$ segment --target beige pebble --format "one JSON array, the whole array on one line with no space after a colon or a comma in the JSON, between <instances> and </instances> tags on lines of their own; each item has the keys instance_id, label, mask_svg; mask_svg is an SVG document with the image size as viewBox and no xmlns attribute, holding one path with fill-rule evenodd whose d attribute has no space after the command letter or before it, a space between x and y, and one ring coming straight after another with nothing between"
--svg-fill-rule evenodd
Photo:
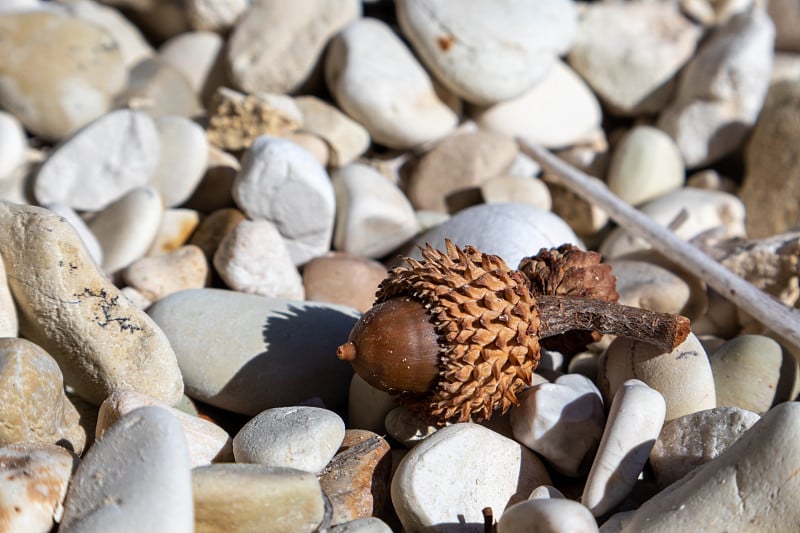
<instances>
[{"instance_id":1,"label":"beige pebble","mask_svg":"<svg viewBox=\"0 0 800 533\"><path fill-rule=\"evenodd\" d=\"M10 289L8 285L5 266L0 257L0 337L17 337L19 328L17 312Z\"/></svg>"},{"instance_id":2,"label":"beige pebble","mask_svg":"<svg viewBox=\"0 0 800 533\"><path fill-rule=\"evenodd\" d=\"M154 117L164 117L172 115L188 118L197 115L201 109L199 100L188 80L182 72L156 55L140 62L129 71L127 87L114 98L116 106L137 109Z\"/></svg>"},{"instance_id":3,"label":"beige pebble","mask_svg":"<svg viewBox=\"0 0 800 533\"><path fill-rule=\"evenodd\" d=\"M505 510L497 524L497 533L525 533L533 531L540 533L593 533L598 531L598 526L591 512L577 501L560 498L554 499L534 499L516 503Z\"/></svg>"},{"instance_id":4,"label":"beige pebble","mask_svg":"<svg viewBox=\"0 0 800 533\"><path fill-rule=\"evenodd\" d=\"M307 300L330 302L349 306L359 310L363 313L370 309L375 301L375 296L379 284L388 274L387 268L381 263L375 260L342 252L331 252L313 259L304 265L302 276Z\"/></svg>"},{"instance_id":5,"label":"beige pebble","mask_svg":"<svg viewBox=\"0 0 800 533\"><path fill-rule=\"evenodd\" d=\"M546 184L541 180L529 177L521 177L510 175L503 175L485 180L480 186L481 195L485 203L502 203L515 202L529 204L544 210L550 210L552 206L552 200L550 192Z\"/></svg>"},{"instance_id":6,"label":"beige pebble","mask_svg":"<svg viewBox=\"0 0 800 533\"><path fill-rule=\"evenodd\" d=\"M145 257L136 261L126 268L123 273L123 278L126 283L137 290L148 300L154 302L174 292L187 289L204 287L209 274L208 263L202 250L195 245L185 245L167 254L154 257Z\"/></svg>"},{"instance_id":7,"label":"beige pebble","mask_svg":"<svg viewBox=\"0 0 800 533\"><path fill-rule=\"evenodd\" d=\"M187 242L197 227L200 221L200 213L192 209L176 208L170 208L163 211L160 224L153 242L146 255L151 257L169 253L176 250Z\"/></svg>"},{"instance_id":8,"label":"beige pebble","mask_svg":"<svg viewBox=\"0 0 800 533\"><path fill-rule=\"evenodd\" d=\"M245 215L237 209L233 208L223 208L213 212L202 219L189 241L190 244L199 246L209 260L211 261L220 243L230 231L232 231L238 224L246 219Z\"/></svg>"},{"instance_id":9,"label":"beige pebble","mask_svg":"<svg viewBox=\"0 0 800 533\"><path fill-rule=\"evenodd\" d=\"M281 135L282 138L292 142L301 147L313 155L318 162L324 167L328 166L330 157L330 147L322 138L314 134L303 131L295 131Z\"/></svg>"},{"instance_id":10,"label":"beige pebble","mask_svg":"<svg viewBox=\"0 0 800 533\"><path fill-rule=\"evenodd\" d=\"M328 160L332 167L338 167L348 164L364 153L369 148L370 142L369 134L365 128L355 121L351 119L337 108L313 96L302 96L294 99L303 116L303 130L312 133L325 141L330 148L330 156Z\"/></svg>"}]
</instances>

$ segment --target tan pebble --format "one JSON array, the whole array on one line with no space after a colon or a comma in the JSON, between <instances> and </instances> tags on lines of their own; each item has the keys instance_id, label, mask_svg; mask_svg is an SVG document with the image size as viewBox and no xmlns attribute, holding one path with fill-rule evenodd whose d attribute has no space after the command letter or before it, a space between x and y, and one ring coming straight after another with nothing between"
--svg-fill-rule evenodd
<instances>
[{"instance_id":1,"label":"tan pebble","mask_svg":"<svg viewBox=\"0 0 800 533\"><path fill-rule=\"evenodd\" d=\"M357 309L362 312L366 312L373 305L378 285L386 276L389 270L381 263L371 259L342 252L331 252L325 255L312 259L303 267L303 280L307 300L321 301L346 305Z\"/></svg>"},{"instance_id":2,"label":"tan pebble","mask_svg":"<svg viewBox=\"0 0 800 533\"><path fill-rule=\"evenodd\" d=\"M17 337L19 325L16 308L8 284L6 276L6 269L0 257L0 337Z\"/></svg>"},{"instance_id":3,"label":"tan pebble","mask_svg":"<svg viewBox=\"0 0 800 533\"><path fill-rule=\"evenodd\" d=\"M177 249L186 243L197 227L200 221L200 214L196 210L181 208L173 208L164 210L159 228L152 244L146 256L155 256L168 253Z\"/></svg>"},{"instance_id":4,"label":"tan pebble","mask_svg":"<svg viewBox=\"0 0 800 533\"><path fill-rule=\"evenodd\" d=\"M213 257L220 243L230 231L232 231L238 224L246 219L245 215L237 209L233 208L224 208L213 212L203 219L188 243L199 246L206 256L210 261Z\"/></svg>"},{"instance_id":5,"label":"tan pebble","mask_svg":"<svg viewBox=\"0 0 800 533\"><path fill-rule=\"evenodd\" d=\"M140 291L143 296L152 302L156 301L174 292L187 289L204 287L209 273L208 264L202 250L197 245L185 245L167 254L156 257L145 257L138 260L128 267L123 273L123 277L126 283Z\"/></svg>"},{"instance_id":6,"label":"tan pebble","mask_svg":"<svg viewBox=\"0 0 800 533\"><path fill-rule=\"evenodd\" d=\"M234 203L231 191L234 180L240 168L239 161L232 155L218 148L212 144L209 144L209 156L205 174L189 199L184 203L183 207L196 210L202 213L210 213L218 209L233 207Z\"/></svg>"},{"instance_id":7,"label":"tan pebble","mask_svg":"<svg viewBox=\"0 0 800 533\"><path fill-rule=\"evenodd\" d=\"M322 166L328 166L330 154L330 149L327 143L320 137L314 134L303 131L297 131L282 135L281 137L294 143L300 146L313 155Z\"/></svg>"},{"instance_id":8,"label":"tan pebble","mask_svg":"<svg viewBox=\"0 0 800 533\"><path fill-rule=\"evenodd\" d=\"M369 134L366 129L343 113L336 107L313 96L301 96L294 99L303 115L303 130L312 133L325 141L330 148L329 164L333 167L339 167L349 163L362 154L368 149L370 142Z\"/></svg>"}]
</instances>

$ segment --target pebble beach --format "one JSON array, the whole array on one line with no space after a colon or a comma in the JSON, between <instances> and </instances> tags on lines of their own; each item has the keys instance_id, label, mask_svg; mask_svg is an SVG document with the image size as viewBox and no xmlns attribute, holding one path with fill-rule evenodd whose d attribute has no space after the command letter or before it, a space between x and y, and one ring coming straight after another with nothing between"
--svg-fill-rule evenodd
<instances>
[{"instance_id":1,"label":"pebble beach","mask_svg":"<svg viewBox=\"0 0 800 533\"><path fill-rule=\"evenodd\" d=\"M800 530L800 339L800 190L800 4L795 0L223 0L7 0L0 3L0 533L181 532L491 533L788 532ZM493 416L431 418L417 403L422 393L381 390L353 359L357 335L400 272L426 272L436 257L453 270L450 292L458 298L459 329L478 328L485 362L459 377L460 401L496 393ZM613 293L609 299L634 310L614 317L620 334L583 333L580 347L537 337L549 297L602 299L595 293L572 294L551 274L552 292L533 290L531 260L581 250L603 275L574 274ZM596 178L618 201L695 248L690 262L603 208L539 154L544 149L573 173ZM638 311L685 317L690 329L668 350L623 322ZM396 315L377 326L389 353L403 352L416 332ZM784 308L779 316L703 268L718 264ZM524 387L504 394L506 366L522 338L539 361L516 361ZM531 302L518 336L502 333L510 318L494 307ZM439 329L434 351L467 338ZM450 363L439 358L434 375L443 380ZM443 308L424 300L426 314Z\"/></svg>"}]
</instances>

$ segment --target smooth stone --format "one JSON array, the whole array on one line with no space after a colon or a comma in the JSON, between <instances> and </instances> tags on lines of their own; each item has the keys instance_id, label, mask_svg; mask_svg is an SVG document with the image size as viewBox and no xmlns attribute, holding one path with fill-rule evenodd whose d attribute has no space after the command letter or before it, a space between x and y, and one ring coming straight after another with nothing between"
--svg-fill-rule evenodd
<instances>
[{"instance_id":1,"label":"smooth stone","mask_svg":"<svg viewBox=\"0 0 800 533\"><path fill-rule=\"evenodd\" d=\"M725 23L733 16L751 9L755 4L754 0L727 0L723 1L715 0L680 0L680 6L682 11L689 17L705 26L710 27Z\"/></svg>"},{"instance_id":2,"label":"smooth stone","mask_svg":"<svg viewBox=\"0 0 800 533\"><path fill-rule=\"evenodd\" d=\"M125 8L126 13L134 20L144 33L156 41L163 41L175 35L189 30L185 9L183 3L165 2L158 0L105 0L103 2L118 5Z\"/></svg>"},{"instance_id":3,"label":"smooth stone","mask_svg":"<svg viewBox=\"0 0 800 533\"><path fill-rule=\"evenodd\" d=\"M196 94L205 102L210 96L215 88L224 84L223 46L225 41L218 33L206 31L193 31L179 34L161 44L158 50L159 57L178 71L185 77Z\"/></svg>"},{"instance_id":4,"label":"smooth stone","mask_svg":"<svg viewBox=\"0 0 800 533\"><path fill-rule=\"evenodd\" d=\"M800 78L800 52L784 52L776 51L774 56L770 82L770 87L783 81L794 81Z\"/></svg>"},{"instance_id":5,"label":"smooth stone","mask_svg":"<svg viewBox=\"0 0 800 533\"><path fill-rule=\"evenodd\" d=\"M333 356L338 345L345 342L358 317L356 310L342 306L276 299L215 289L192 289L173 294L152 305L147 311L171 341L183 373L188 396L237 413L255 415L268 408L294 405L313 397L320 397L328 408L342 412L347 404L347 391L352 374L352 367Z\"/></svg>"},{"instance_id":6,"label":"smooth stone","mask_svg":"<svg viewBox=\"0 0 800 533\"><path fill-rule=\"evenodd\" d=\"M675 142L661 130L648 126L637 126L630 130L618 143L611 157L606 181L610 190L630 205L638 205L671 191L681 188L685 180L685 171L681 154Z\"/></svg>"},{"instance_id":7,"label":"smooth stone","mask_svg":"<svg viewBox=\"0 0 800 533\"><path fill-rule=\"evenodd\" d=\"M724 236L733 238L745 236L745 208L741 200L731 194L720 191L683 188L662 195L642 205L639 210L654 220L657 224L666 227L676 220L681 220L673 232L682 239L688 240L708 230L720 227L724 228ZM604 257L611 259L636 251L650 248L646 241L634 237L623 228L619 227L614 229L602 243L599 250Z\"/></svg>"},{"instance_id":8,"label":"smooth stone","mask_svg":"<svg viewBox=\"0 0 800 533\"><path fill-rule=\"evenodd\" d=\"M690 303L691 291L687 283L677 275L658 265L644 261L629 259L614 259L608 262L612 267L612 272L617 278L616 289L619 295L618 303L665 313L683 314Z\"/></svg>"},{"instance_id":9,"label":"smooth stone","mask_svg":"<svg viewBox=\"0 0 800 533\"><path fill-rule=\"evenodd\" d=\"M65 395L62 373L54 359L36 344L21 338L0 338L0 406L0 446L18 443L61 444L79 454L83 451L86 441L86 435L79 423L79 413Z\"/></svg>"},{"instance_id":10,"label":"smooth stone","mask_svg":"<svg viewBox=\"0 0 800 533\"><path fill-rule=\"evenodd\" d=\"M523 258L536 254L540 249L554 247L566 243L572 243L582 247L581 241L564 221L554 214L525 204L508 203L506 204L485 204L464 209L444 222L415 237L411 243L401 251L400 255L413 257L419 260L423 257L416 246L424 246L428 243L435 248L445 250L445 238L462 247L470 244L484 253L498 255L505 261L510 268L515 268Z\"/></svg>"},{"instance_id":11,"label":"smooth stone","mask_svg":"<svg viewBox=\"0 0 800 533\"><path fill-rule=\"evenodd\" d=\"M304 265L302 274L306 300L326 302L348 306L356 309L363 313L370 309L374 303L378 285L388 276L388 270L382 263L368 258L341 252L331 252L313 259Z\"/></svg>"},{"instance_id":12,"label":"smooth stone","mask_svg":"<svg viewBox=\"0 0 800 533\"><path fill-rule=\"evenodd\" d=\"M121 418L131 412L142 407L155 406L164 409L177 419L185 435L190 463L192 468L209 464L213 462L233 461L232 440L226 431L214 423L200 417L191 415L149 396L129 390L117 390L107 397L101 405L98 413L95 436L98 439Z\"/></svg>"},{"instance_id":13,"label":"smooth stone","mask_svg":"<svg viewBox=\"0 0 800 533\"><path fill-rule=\"evenodd\" d=\"M79 236L87 251L97 265L102 265L103 261L103 253L102 248L94 233L90 229L82 217L75 212L72 208L62 203L55 203L42 206L64 218L71 224L75 231Z\"/></svg>"},{"instance_id":14,"label":"smooth stone","mask_svg":"<svg viewBox=\"0 0 800 533\"><path fill-rule=\"evenodd\" d=\"M800 6L791 0L770 0L766 6L766 10L775 24L776 31L775 42L775 48L779 50L784 50L800 52L800 30L797 28L800 23Z\"/></svg>"},{"instance_id":15,"label":"smooth stone","mask_svg":"<svg viewBox=\"0 0 800 533\"><path fill-rule=\"evenodd\" d=\"M133 306L141 310L146 310L153 302L147 298L140 292L136 289L132 287L124 287L120 289L120 294L128 300L130 301Z\"/></svg>"},{"instance_id":16,"label":"smooth stone","mask_svg":"<svg viewBox=\"0 0 800 533\"><path fill-rule=\"evenodd\" d=\"M204 30L223 33L230 29L245 12L250 4L250 0L186 0L185 4L186 16L190 27L195 30Z\"/></svg>"},{"instance_id":17,"label":"smooth stone","mask_svg":"<svg viewBox=\"0 0 800 533\"><path fill-rule=\"evenodd\" d=\"M675 482L696 468L711 461L727 449L761 418L755 413L736 407L718 407L684 416L666 423L650 453L650 463L659 486L663 488Z\"/></svg>"},{"instance_id":18,"label":"smooth stone","mask_svg":"<svg viewBox=\"0 0 800 533\"><path fill-rule=\"evenodd\" d=\"M318 474L332 458L341 444L345 433L345 425L342 419L335 413L326 409L306 406L296 406L266 409L250 420L237 434L233 440L233 452L237 463L257 463L269 466L291 468Z\"/></svg>"},{"instance_id":19,"label":"smooth stone","mask_svg":"<svg viewBox=\"0 0 800 533\"><path fill-rule=\"evenodd\" d=\"M600 533L621 533L635 511L622 511L613 514L606 520L602 524L599 529Z\"/></svg>"},{"instance_id":20,"label":"smooth stone","mask_svg":"<svg viewBox=\"0 0 800 533\"><path fill-rule=\"evenodd\" d=\"M175 116L190 117L199 114L202 108L197 96L186 77L177 69L167 62L162 60L157 56L153 56L142 61L130 70L126 87L123 91L116 96L114 104L118 107L130 107L146 113L153 117Z\"/></svg>"},{"instance_id":21,"label":"smooth stone","mask_svg":"<svg viewBox=\"0 0 800 533\"><path fill-rule=\"evenodd\" d=\"M291 469L271 467L257 464L216 464L192 469L192 485L195 513L195 533L216 533L224 531L314 531L323 520L325 512L325 503L320 484L314 474Z\"/></svg>"},{"instance_id":22,"label":"smooth stone","mask_svg":"<svg viewBox=\"0 0 800 533\"><path fill-rule=\"evenodd\" d=\"M709 358L714 379L718 406L738 407L761 415L770 409L774 402L780 376L783 356L781 346L771 338L759 335L742 335L732 339L709 354Z\"/></svg>"},{"instance_id":23,"label":"smooth stone","mask_svg":"<svg viewBox=\"0 0 800 533\"><path fill-rule=\"evenodd\" d=\"M666 402L666 422L688 414L716 407L714 380L710 364L702 345L695 335L690 333L686 340L670 352L663 352L662 349L646 343L618 336L609 346L599 361L598 376L598 385L605 398L611 398L617 389L628 379L638 379L659 392Z\"/></svg>"},{"instance_id":24,"label":"smooth stone","mask_svg":"<svg viewBox=\"0 0 800 533\"><path fill-rule=\"evenodd\" d=\"M800 403L786 402L772 409L719 456L654 496L637 509L626 526L626 531L670 532L696 529L700 523L703 529L710 531L792 531L800 521L800 509L796 504L800 489L800 478L794 474L800 467Z\"/></svg>"},{"instance_id":25,"label":"smooth stone","mask_svg":"<svg viewBox=\"0 0 800 533\"><path fill-rule=\"evenodd\" d=\"M608 513L631 492L647 460L656 439L664 424L666 408L665 400L659 392L636 379L625 380L615 393L611 405L606 426L584 488L581 501L596 517Z\"/></svg>"},{"instance_id":26,"label":"smooth stone","mask_svg":"<svg viewBox=\"0 0 800 533\"><path fill-rule=\"evenodd\" d=\"M526 204L548 212L552 207L552 197L548 186L540 179L529 177L522 177L511 175L503 175L486 180L480 184L480 192L484 202L489 204L496 203L506 203L513 202Z\"/></svg>"},{"instance_id":27,"label":"smooth stone","mask_svg":"<svg viewBox=\"0 0 800 533\"><path fill-rule=\"evenodd\" d=\"M267 219L275 225L285 240L290 254L295 265L302 265L311 259L328 251L333 230L335 211L335 194L327 172L310 153L291 142L274 137L262 136L257 138L242 159L242 167L233 185L233 196L240 209L251 219Z\"/></svg>"},{"instance_id":28,"label":"smooth stone","mask_svg":"<svg viewBox=\"0 0 800 533\"><path fill-rule=\"evenodd\" d=\"M566 497L563 494L563 493L553 486L549 485L540 485L532 491L527 500L544 499L562 499Z\"/></svg>"},{"instance_id":29,"label":"smooth stone","mask_svg":"<svg viewBox=\"0 0 800 533\"><path fill-rule=\"evenodd\" d=\"M159 192L166 207L173 207L184 203L196 189L206 170L208 158L208 143L204 129L196 123L181 116L162 116L155 119L161 142L160 159L148 183Z\"/></svg>"},{"instance_id":30,"label":"smooth stone","mask_svg":"<svg viewBox=\"0 0 800 533\"><path fill-rule=\"evenodd\" d=\"M200 222L201 214L192 209L180 208L168 208L163 211L161 220L158 231L152 244L146 255L149 257L154 257L167 254L176 250L185 245L197 228Z\"/></svg>"},{"instance_id":31,"label":"smooth stone","mask_svg":"<svg viewBox=\"0 0 800 533\"><path fill-rule=\"evenodd\" d=\"M399 187L383 177L378 171L364 164L354 163L340 168L333 173L332 180L337 205L333 244L334 248L351 254L375 258L382 257L403 244L416 234L420 229L413 207L404 193Z\"/></svg>"},{"instance_id":32,"label":"smooth stone","mask_svg":"<svg viewBox=\"0 0 800 533\"><path fill-rule=\"evenodd\" d=\"M374 142L391 148L406 149L442 138L456 126L458 119L455 113L437 96L432 80L400 38L384 23L374 18L362 18L347 25L330 43L325 62L325 74L327 86L341 109L368 130Z\"/></svg>"},{"instance_id":33,"label":"smooth stone","mask_svg":"<svg viewBox=\"0 0 800 533\"><path fill-rule=\"evenodd\" d=\"M552 204L551 210L569 224L572 229L582 238L596 240L596 236L606 227L610 220L607 214L594 204L587 201L563 186L548 182L548 188L551 194Z\"/></svg>"},{"instance_id":34,"label":"smooth stone","mask_svg":"<svg viewBox=\"0 0 800 533\"><path fill-rule=\"evenodd\" d=\"M4 111L0 111L0 181L3 181L26 162L28 145L27 141L27 137L20 121L13 115Z\"/></svg>"},{"instance_id":35,"label":"smooth stone","mask_svg":"<svg viewBox=\"0 0 800 533\"><path fill-rule=\"evenodd\" d=\"M568 55L569 64L584 78L614 114L635 115L660 112L668 102L674 89L674 79L682 67L691 57L703 31L682 15L676 3L602 3L586 5L582 12L575 42Z\"/></svg>"},{"instance_id":36,"label":"smooth stone","mask_svg":"<svg viewBox=\"0 0 800 533\"><path fill-rule=\"evenodd\" d=\"M437 427L419 419L404 406L397 406L392 409L386 414L384 422L386 432L394 439L407 448L412 448L436 432L438 428Z\"/></svg>"},{"instance_id":37,"label":"smooth stone","mask_svg":"<svg viewBox=\"0 0 800 533\"><path fill-rule=\"evenodd\" d=\"M356 429L368 430L380 434L385 434L387 430L385 426L385 419L388 413L398 405L396 399L388 393L373 387L357 374L354 374L350 384L348 406L348 427Z\"/></svg>"},{"instance_id":38,"label":"smooth stone","mask_svg":"<svg viewBox=\"0 0 800 533\"><path fill-rule=\"evenodd\" d=\"M383 515L383 509L388 497L392 457L390 444L382 437L372 432L352 429L347 431L340 449L320 474L320 483L323 490L331 501L332 511L331 525L336 525L358 519Z\"/></svg>"},{"instance_id":39,"label":"smooth stone","mask_svg":"<svg viewBox=\"0 0 800 533\"><path fill-rule=\"evenodd\" d=\"M376 517L368 517L366 518L361 518L335 525L331 529L331 533L391 533L392 529L382 520Z\"/></svg>"},{"instance_id":40,"label":"smooth stone","mask_svg":"<svg viewBox=\"0 0 800 533\"><path fill-rule=\"evenodd\" d=\"M477 424L455 424L443 428L411 450L399 464L392 479L391 496L395 510L404 528L409 531L431 530L446 523L467 530L482 531L484 520L482 509L490 507L497 512L519 501L523 501L534 488L542 484L551 484L550 478L543 464L534 453L518 443Z\"/></svg>"},{"instance_id":41,"label":"smooth stone","mask_svg":"<svg viewBox=\"0 0 800 533\"><path fill-rule=\"evenodd\" d=\"M139 291L150 302L157 301L177 291L204 287L209 274L208 263L202 250L194 245L186 245L166 254L154 257L144 257L137 260L130 265L123 271L122 276L125 283Z\"/></svg>"},{"instance_id":42,"label":"smooth stone","mask_svg":"<svg viewBox=\"0 0 800 533\"><path fill-rule=\"evenodd\" d=\"M526 142L554 149L563 148L592 140L601 123L602 115L600 104L588 85L567 64L557 60L550 69L545 78L519 96L499 103L476 112L474 118L480 127L513 138L519 138Z\"/></svg>"},{"instance_id":43,"label":"smooth stone","mask_svg":"<svg viewBox=\"0 0 800 533\"><path fill-rule=\"evenodd\" d=\"M243 221L247 220L246 216L240 211L234 208L223 208L213 212L207 216L203 218L189 240L189 244L196 245L202 249L208 259L212 260L215 253L220 243L225 236Z\"/></svg>"},{"instance_id":44,"label":"smooth stone","mask_svg":"<svg viewBox=\"0 0 800 533\"><path fill-rule=\"evenodd\" d=\"M397 18L402 31L424 63L451 92L472 103L485 105L507 100L517 96L541 80L555 61L571 47L577 27L577 10L573 2L566 0L554 0L535 2L506 1L500 6L478 2L454 4L445 0L428 0L424 2L399 1L396 5Z\"/></svg>"},{"instance_id":45,"label":"smooth stone","mask_svg":"<svg viewBox=\"0 0 800 533\"><path fill-rule=\"evenodd\" d=\"M17 337L19 330L19 323L15 303L9 287L6 272L6 268L0 256L0 337Z\"/></svg>"},{"instance_id":46,"label":"smooth stone","mask_svg":"<svg viewBox=\"0 0 800 533\"><path fill-rule=\"evenodd\" d=\"M291 300L304 300L304 290L301 276L294 264L287 245L274 224L266 220L243 220L222 239L213 257L213 264L216 270L227 286L236 291L277 298L285 298Z\"/></svg>"},{"instance_id":47,"label":"smooth stone","mask_svg":"<svg viewBox=\"0 0 800 533\"><path fill-rule=\"evenodd\" d=\"M291 142L299 146L312 154L317 161L324 167L328 167L330 152L330 148L322 138L310 133L303 131L296 131L281 135L282 138Z\"/></svg>"},{"instance_id":48,"label":"smooth stone","mask_svg":"<svg viewBox=\"0 0 800 533\"><path fill-rule=\"evenodd\" d=\"M129 388L155 397L172 405L182 396L183 384L174 353L166 336L147 315L131 304L100 271L89 256L72 227L66 220L42 208L0 203L0 231L5 237L0 243L0 254L8 269L10 288L20 311L20 330L23 335L43 348L59 363L67 385L72 386L80 396L97 404L101 403L110 392L119 388ZM34 287L28 280L40 280Z\"/></svg>"},{"instance_id":49,"label":"smooth stone","mask_svg":"<svg viewBox=\"0 0 800 533\"><path fill-rule=\"evenodd\" d=\"M422 157L408 179L406 190L409 198L416 209L449 212L458 211L465 195L476 196L478 189L484 181L503 174L511 165L519 150L513 139L500 134L479 130L472 133L467 133L450 136L440 142Z\"/></svg>"},{"instance_id":50,"label":"smooth stone","mask_svg":"<svg viewBox=\"0 0 800 533\"><path fill-rule=\"evenodd\" d=\"M0 106L15 115L30 132L49 141L61 140L111 110L113 96L123 87L126 79L126 70L122 54L113 36L95 24L49 10L34 10L0 14L0 68L3 90L0 96ZM106 152L114 143L98 143ZM47 68L32 68L33 65L47 65ZM45 34L48 39L36 39Z\"/></svg>"},{"instance_id":51,"label":"smooth stone","mask_svg":"<svg viewBox=\"0 0 800 533\"><path fill-rule=\"evenodd\" d=\"M59 531L66 533L103 531L133 532L138 531L193 532L193 514L191 472L186 440L180 424L171 413L161 408L148 406L131 412L122 417L97 440L84 457L71 481L64 505L64 515Z\"/></svg>"},{"instance_id":52,"label":"smooth stone","mask_svg":"<svg viewBox=\"0 0 800 533\"><path fill-rule=\"evenodd\" d=\"M301 96L294 99L303 116L303 131L311 133L321 138L330 147L329 163L332 168L340 167L350 163L367 151L371 142L369 132L361 125L347 116L334 106L314 96Z\"/></svg>"},{"instance_id":53,"label":"smooth stone","mask_svg":"<svg viewBox=\"0 0 800 533\"><path fill-rule=\"evenodd\" d=\"M596 450L605 426L605 416L601 393L589 379L576 373L559 376L553 383L544 383L524 390L518 397L520 404L511 409L511 423L515 440L535 451L544 458L559 472L568 476L577 476L588 467L587 461Z\"/></svg>"},{"instance_id":54,"label":"smooth stone","mask_svg":"<svg viewBox=\"0 0 800 533\"><path fill-rule=\"evenodd\" d=\"M151 247L160 226L163 210L163 204L158 192L154 188L145 186L131 190L104 208L89 223L89 227L99 242L103 251L102 267L105 272L114 273L128 266L136 260L144 256Z\"/></svg>"},{"instance_id":55,"label":"smooth stone","mask_svg":"<svg viewBox=\"0 0 800 533\"><path fill-rule=\"evenodd\" d=\"M534 531L538 533L590 533L599 531L595 518L587 508L576 501L564 499L536 499L517 503L505 510L497 523L497 533L524 533Z\"/></svg>"},{"instance_id":56,"label":"smooth stone","mask_svg":"<svg viewBox=\"0 0 800 533\"><path fill-rule=\"evenodd\" d=\"M39 204L63 203L76 210L98 210L117 200L129 191L147 184L158 165L161 142L155 123L150 117L139 111L122 109L108 113L80 130L56 148L43 163L36 176L33 186L33 193Z\"/></svg>"},{"instance_id":57,"label":"smooth stone","mask_svg":"<svg viewBox=\"0 0 800 533\"><path fill-rule=\"evenodd\" d=\"M741 146L755 123L768 89L771 69L775 31L769 16L760 8L732 17L730 21L714 30L683 69L672 102L660 114L657 125L675 140L682 153L685 165L690 168L705 166L731 153Z\"/></svg>"},{"instance_id":58,"label":"smooth stone","mask_svg":"<svg viewBox=\"0 0 800 533\"><path fill-rule=\"evenodd\" d=\"M65 496L76 458L62 447L51 444L14 444L0 448L0 530L8 532L49 533L55 526L54 522L60 521L63 510L62 502Z\"/></svg>"},{"instance_id":59,"label":"smooth stone","mask_svg":"<svg viewBox=\"0 0 800 533\"><path fill-rule=\"evenodd\" d=\"M205 174L192 195L182 207L196 210L203 214L208 214L218 209L234 206L231 190L233 182L240 168L239 159L211 144L209 148L209 159Z\"/></svg>"}]
</instances>

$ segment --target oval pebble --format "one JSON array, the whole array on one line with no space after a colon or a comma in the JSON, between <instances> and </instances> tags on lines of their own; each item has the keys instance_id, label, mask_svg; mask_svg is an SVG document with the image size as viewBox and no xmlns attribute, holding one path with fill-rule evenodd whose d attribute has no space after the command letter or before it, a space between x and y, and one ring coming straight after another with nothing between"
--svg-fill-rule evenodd
<instances>
[{"instance_id":1,"label":"oval pebble","mask_svg":"<svg viewBox=\"0 0 800 533\"><path fill-rule=\"evenodd\" d=\"M196 189L205 172L208 159L208 143L204 129L194 122L181 116L160 116L155 121L160 140L160 155L158 164L147 183L158 191L166 207L173 207L184 203Z\"/></svg>"},{"instance_id":2,"label":"oval pebble","mask_svg":"<svg viewBox=\"0 0 800 533\"><path fill-rule=\"evenodd\" d=\"M397 400L388 393L373 387L357 374L354 374L350 384L348 406L348 426L352 428L372 431L379 434L386 434L385 421L386 415L397 406Z\"/></svg>"},{"instance_id":3,"label":"oval pebble","mask_svg":"<svg viewBox=\"0 0 800 533\"><path fill-rule=\"evenodd\" d=\"M161 59L183 74L196 94L204 100L211 94L213 86L222 84L221 79L224 73L221 50L224 43L223 38L217 33L205 31L193 31L179 34L166 41L159 47L158 54Z\"/></svg>"},{"instance_id":4,"label":"oval pebble","mask_svg":"<svg viewBox=\"0 0 800 533\"><path fill-rule=\"evenodd\" d=\"M371 308L375 300L375 295L379 285L388 275L388 270L382 263L363 257L342 252L331 252L313 259L304 265L302 275L307 300L329 302L352 307L363 313Z\"/></svg>"},{"instance_id":5,"label":"oval pebble","mask_svg":"<svg viewBox=\"0 0 800 533\"><path fill-rule=\"evenodd\" d=\"M208 266L205 256L199 247L192 245L187 245L167 254L154 257L146 257L139 259L126 268L123 272L123 278L126 283L137 290L150 302L156 301L168 295L181 290L204 287L208 274Z\"/></svg>"},{"instance_id":6,"label":"oval pebble","mask_svg":"<svg viewBox=\"0 0 800 533\"><path fill-rule=\"evenodd\" d=\"M497 524L497 533L528 533L534 531L538 533L592 533L598 531L598 526L593 515L586 507L575 501L566 499L535 499L517 503L504 511Z\"/></svg>"},{"instance_id":7,"label":"oval pebble","mask_svg":"<svg viewBox=\"0 0 800 533\"><path fill-rule=\"evenodd\" d=\"M295 98L295 102L302 114L303 120L303 131L311 133L323 139L330 149L330 166L339 167L349 164L368 149L370 144L369 132L362 126L347 116L334 106L313 96L302 96Z\"/></svg>"},{"instance_id":8,"label":"oval pebble","mask_svg":"<svg viewBox=\"0 0 800 533\"><path fill-rule=\"evenodd\" d=\"M103 253L101 246L96 237L84 220L71 208L65 204L57 203L43 206L64 218L71 224L85 246L89 254L97 265L102 265Z\"/></svg>"},{"instance_id":9,"label":"oval pebble","mask_svg":"<svg viewBox=\"0 0 800 533\"><path fill-rule=\"evenodd\" d=\"M437 427L419 419L407 407L399 406L390 410L386 415L384 423L387 433L402 445L408 448L412 448L437 431Z\"/></svg>"},{"instance_id":10,"label":"oval pebble","mask_svg":"<svg viewBox=\"0 0 800 533\"><path fill-rule=\"evenodd\" d=\"M0 181L4 181L6 178L11 176L12 172L24 164L27 158L27 137L21 124L15 116L4 111L0 111Z\"/></svg>"}]
</instances>

